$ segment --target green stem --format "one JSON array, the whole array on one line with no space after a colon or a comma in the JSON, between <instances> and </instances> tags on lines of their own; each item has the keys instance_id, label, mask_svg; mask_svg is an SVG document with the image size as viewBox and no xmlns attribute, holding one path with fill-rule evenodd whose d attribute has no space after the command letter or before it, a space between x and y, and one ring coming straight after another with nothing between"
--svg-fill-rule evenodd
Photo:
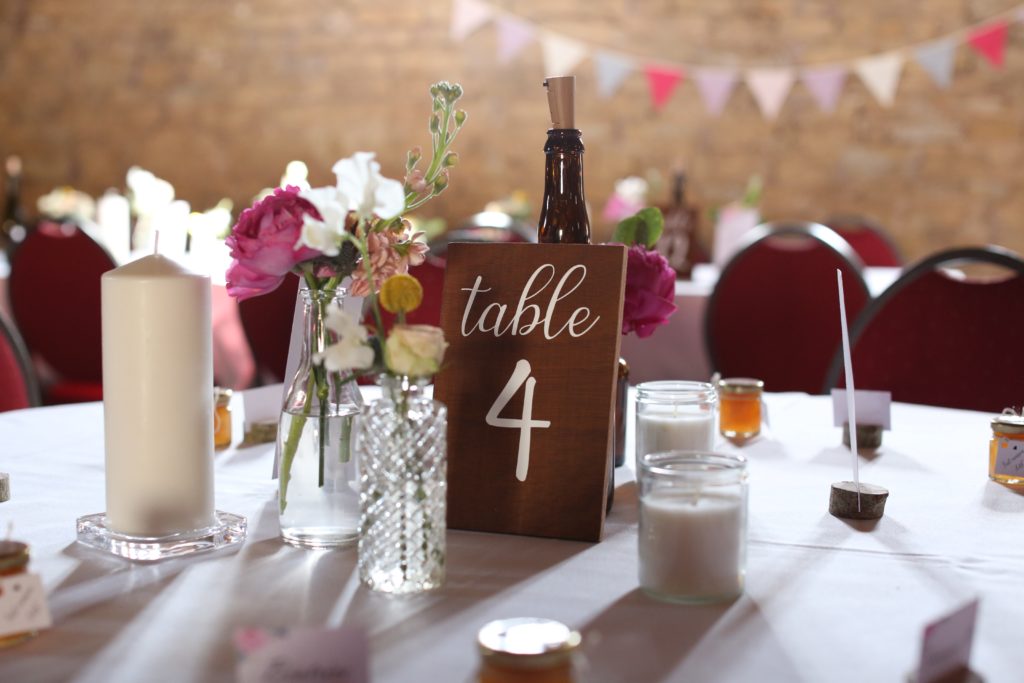
<instances>
[{"instance_id":1,"label":"green stem","mask_svg":"<svg viewBox=\"0 0 1024 683\"><path fill-rule=\"evenodd\" d=\"M279 499L280 513L284 512L287 505L287 492L291 477L290 473L300 438L311 408L311 396L313 389L314 376L310 374L306 394L306 398L301 415L292 415L289 432L284 445L279 475L280 479L280 490Z\"/></svg>"}]
</instances>

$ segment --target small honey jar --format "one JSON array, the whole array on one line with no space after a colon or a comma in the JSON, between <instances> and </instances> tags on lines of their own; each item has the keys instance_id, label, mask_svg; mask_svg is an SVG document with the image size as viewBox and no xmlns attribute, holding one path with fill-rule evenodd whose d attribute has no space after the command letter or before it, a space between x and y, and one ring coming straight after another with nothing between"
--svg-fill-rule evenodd
<instances>
[{"instance_id":1,"label":"small honey jar","mask_svg":"<svg viewBox=\"0 0 1024 683\"><path fill-rule=\"evenodd\" d=\"M1010 408L1004 413L992 419L991 424L993 435L990 443L989 478L997 482L1013 486L1024 486L1024 416L1015 414Z\"/></svg>"},{"instance_id":2,"label":"small honey jar","mask_svg":"<svg viewBox=\"0 0 1024 683\"><path fill-rule=\"evenodd\" d=\"M581 643L580 633L557 621L539 618L513 618L493 621L485 625L478 633L478 645L482 660L477 682L482 683L573 683L575 679L573 658Z\"/></svg>"},{"instance_id":3,"label":"small honey jar","mask_svg":"<svg viewBox=\"0 0 1024 683\"><path fill-rule=\"evenodd\" d=\"M214 444L215 448L220 449L230 447L232 440L232 422L230 406L230 402L233 394L232 390L214 387Z\"/></svg>"},{"instance_id":4,"label":"small honey jar","mask_svg":"<svg viewBox=\"0 0 1024 683\"><path fill-rule=\"evenodd\" d=\"M728 439L747 439L756 436L760 433L762 418L761 402L764 384L761 380L750 378L726 378L718 381L720 424L720 433Z\"/></svg>"},{"instance_id":5,"label":"small honey jar","mask_svg":"<svg viewBox=\"0 0 1024 683\"><path fill-rule=\"evenodd\" d=\"M7 540L0 540L0 579L7 577L26 573L30 558L28 546L24 543ZM0 648L16 644L35 636L36 631L11 634L0 637Z\"/></svg>"}]
</instances>

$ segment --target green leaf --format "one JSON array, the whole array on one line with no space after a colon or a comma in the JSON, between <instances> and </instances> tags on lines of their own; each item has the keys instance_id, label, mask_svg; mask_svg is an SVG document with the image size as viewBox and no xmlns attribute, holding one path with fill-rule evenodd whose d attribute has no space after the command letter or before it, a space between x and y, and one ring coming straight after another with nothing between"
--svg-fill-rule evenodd
<instances>
[{"instance_id":1,"label":"green leaf","mask_svg":"<svg viewBox=\"0 0 1024 683\"><path fill-rule=\"evenodd\" d=\"M638 244L652 249L664 231L664 218L661 210L656 207L646 207L633 216L625 218L617 226L612 240L631 246Z\"/></svg>"}]
</instances>

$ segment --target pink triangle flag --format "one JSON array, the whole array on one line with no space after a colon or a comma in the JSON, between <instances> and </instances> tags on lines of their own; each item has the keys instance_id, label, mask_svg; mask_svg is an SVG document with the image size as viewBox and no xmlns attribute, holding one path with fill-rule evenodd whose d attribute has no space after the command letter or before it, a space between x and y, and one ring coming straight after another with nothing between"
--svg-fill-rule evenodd
<instances>
[{"instance_id":1,"label":"pink triangle flag","mask_svg":"<svg viewBox=\"0 0 1024 683\"><path fill-rule=\"evenodd\" d=\"M507 64L514 60L525 47L534 40L536 29L532 24L515 17L505 15L497 17L496 22L498 33L498 59L501 64Z\"/></svg>"},{"instance_id":2,"label":"pink triangle flag","mask_svg":"<svg viewBox=\"0 0 1024 683\"><path fill-rule=\"evenodd\" d=\"M633 63L628 59L612 53L597 51L593 56L593 61L596 74L599 94L605 98L611 97L619 88L634 69Z\"/></svg>"},{"instance_id":3,"label":"pink triangle flag","mask_svg":"<svg viewBox=\"0 0 1024 683\"><path fill-rule=\"evenodd\" d=\"M562 76L571 75L576 66L588 55L587 47L583 43L547 31L543 36L542 43L546 76Z\"/></svg>"},{"instance_id":4,"label":"pink triangle flag","mask_svg":"<svg viewBox=\"0 0 1024 683\"><path fill-rule=\"evenodd\" d=\"M476 30L483 26L493 15L493 11L490 6L479 0L454 0L452 10L450 32L451 38L457 42L461 42Z\"/></svg>"},{"instance_id":5,"label":"pink triangle flag","mask_svg":"<svg viewBox=\"0 0 1024 683\"><path fill-rule=\"evenodd\" d=\"M830 113L834 111L847 75L846 66L827 66L804 69L801 74L801 80L814 99L821 111Z\"/></svg>"},{"instance_id":6,"label":"pink triangle flag","mask_svg":"<svg viewBox=\"0 0 1024 683\"><path fill-rule=\"evenodd\" d=\"M713 116L718 116L722 111L738 79L736 70L731 68L704 67L695 69L693 76L707 112Z\"/></svg>"},{"instance_id":7,"label":"pink triangle flag","mask_svg":"<svg viewBox=\"0 0 1024 683\"><path fill-rule=\"evenodd\" d=\"M997 67L1002 67L1004 62L1004 55L1008 29L1007 22L1000 20L974 30L968 36L967 41L976 52L987 59L991 64Z\"/></svg>"},{"instance_id":8,"label":"pink triangle flag","mask_svg":"<svg viewBox=\"0 0 1024 683\"><path fill-rule=\"evenodd\" d=\"M782 107L795 79L795 74L793 68L759 68L746 71L746 81L764 117L770 120L775 119Z\"/></svg>"},{"instance_id":9,"label":"pink triangle flag","mask_svg":"<svg viewBox=\"0 0 1024 683\"><path fill-rule=\"evenodd\" d=\"M652 105L656 110L661 108L666 104L675 88L685 78L685 72L680 69L652 65L648 65L643 68L648 81Z\"/></svg>"}]
</instances>

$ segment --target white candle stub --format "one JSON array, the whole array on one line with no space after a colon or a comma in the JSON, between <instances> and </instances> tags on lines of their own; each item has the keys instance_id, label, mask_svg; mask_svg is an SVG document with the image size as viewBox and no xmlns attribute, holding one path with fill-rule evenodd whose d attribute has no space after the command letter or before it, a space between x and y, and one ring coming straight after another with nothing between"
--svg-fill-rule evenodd
<instances>
[{"instance_id":1,"label":"white candle stub","mask_svg":"<svg viewBox=\"0 0 1024 683\"><path fill-rule=\"evenodd\" d=\"M107 522L113 531L140 536L158 536L206 527L214 523L213 488L213 389L210 279L188 271L167 257L152 254L102 275L102 320Z\"/></svg>"},{"instance_id":2,"label":"white candle stub","mask_svg":"<svg viewBox=\"0 0 1024 683\"><path fill-rule=\"evenodd\" d=\"M683 596L692 599L720 599L739 594L743 588L742 566L744 511L741 497L737 495L666 489L658 489L642 497L639 536L640 584L646 590L666 597Z\"/></svg>"}]
</instances>

